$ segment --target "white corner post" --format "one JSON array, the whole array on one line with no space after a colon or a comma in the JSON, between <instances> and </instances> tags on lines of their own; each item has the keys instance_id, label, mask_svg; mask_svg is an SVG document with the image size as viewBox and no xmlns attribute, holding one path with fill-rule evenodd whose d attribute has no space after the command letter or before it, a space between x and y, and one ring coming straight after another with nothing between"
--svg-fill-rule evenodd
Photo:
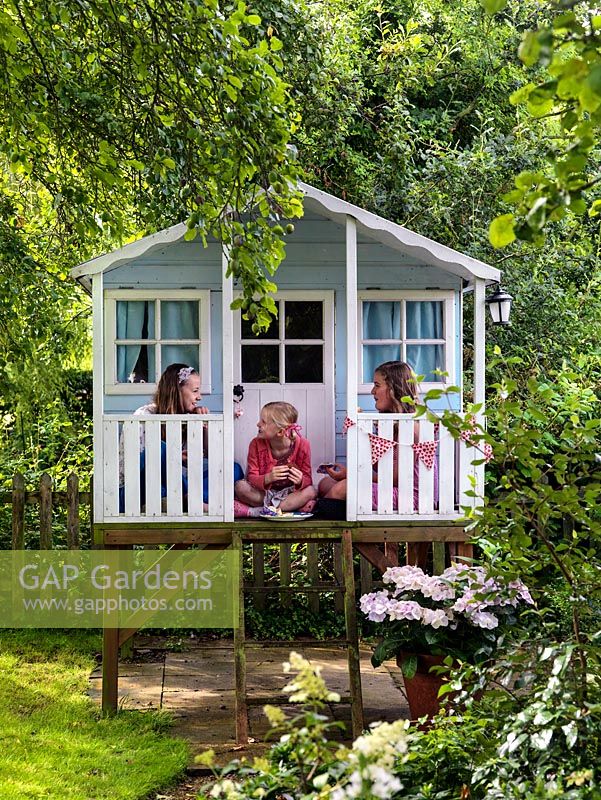
<instances>
[{"instance_id":1,"label":"white corner post","mask_svg":"<svg viewBox=\"0 0 601 800\"><path fill-rule=\"evenodd\" d=\"M99 523L103 521L104 509L104 484L103 480L104 450L103 420L104 404L104 327L103 304L103 273L99 272L92 277L93 364L93 440L94 444L93 459L93 486L94 523Z\"/></svg>"},{"instance_id":2,"label":"white corner post","mask_svg":"<svg viewBox=\"0 0 601 800\"><path fill-rule=\"evenodd\" d=\"M233 300L233 283L232 276L226 277L229 264L230 252L230 247L222 243L222 365L223 387L223 487L224 521L229 522L234 520L233 504L234 498L233 472L234 434L233 421L233 388L234 384L233 369L234 348L233 343L233 313L230 307Z\"/></svg>"},{"instance_id":3,"label":"white corner post","mask_svg":"<svg viewBox=\"0 0 601 800\"><path fill-rule=\"evenodd\" d=\"M480 278L476 278L474 289L474 322L473 326L474 334L474 403L483 405L479 413L483 415L485 410L485 316L486 312L485 293L485 280Z\"/></svg>"},{"instance_id":4,"label":"white corner post","mask_svg":"<svg viewBox=\"0 0 601 800\"><path fill-rule=\"evenodd\" d=\"M347 215L346 222L346 333L347 354L346 373L347 378L346 387L346 413L350 419L357 423L358 387L358 351L357 276L357 245L356 222L354 218ZM346 517L348 521L355 521L357 517L357 500L358 450L358 424L348 428L347 437L347 500Z\"/></svg>"},{"instance_id":5,"label":"white corner post","mask_svg":"<svg viewBox=\"0 0 601 800\"><path fill-rule=\"evenodd\" d=\"M485 348L486 336L485 323L486 319L485 280L481 278L475 278L474 287L474 322L473 326L474 336L474 403L482 406L477 414L478 423L484 426L485 420ZM484 464L474 467L474 474L476 478L476 492L479 498L483 496L484 488ZM476 453L476 457L481 454Z\"/></svg>"}]
</instances>

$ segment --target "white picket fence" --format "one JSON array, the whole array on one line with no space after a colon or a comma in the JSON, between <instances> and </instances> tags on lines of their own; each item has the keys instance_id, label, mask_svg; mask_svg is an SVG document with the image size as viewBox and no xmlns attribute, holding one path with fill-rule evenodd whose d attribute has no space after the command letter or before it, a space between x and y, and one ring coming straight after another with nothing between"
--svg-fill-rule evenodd
<instances>
[{"instance_id":1,"label":"white picket fence","mask_svg":"<svg viewBox=\"0 0 601 800\"><path fill-rule=\"evenodd\" d=\"M220 521L224 515L223 481L224 471L223 414L197 415L155 415L141 416L108 414L103 416L102 475L103 520L108 521L119 519L134 522L163 521L168 522ZM207 506L203 502L206 476L202 472L207 464L210 489ZM184 491L182 475L185 469L187 480L187 495ZM144 466L141 470L143 456Z\"/></svg>"},{"instance_id":2,"label":"white picket fence","mask_svg":"<svg viewBox=\"0 0 601 800\"><path fill-rule=\"evenodd\" d=\"M101 481L102 521L157 522L211 522L224 520L224 475L232 481L233 454L225 454L222 414L198 415L153 415L143 416L108 414L103 416L101 469L96 471L95 482ZM466 494L475 490L477 495L482 496L484 465L474 466L471 461L481 459L482 454L462 441L454 440L445 428L407 414L379 414L363 412L359 417L356 429L349 437L356 436L358 460L356 495L358 520L456 519L462 516L461 507L474 505L479 500ZM431 469L416 458L412 443L437 440L436 465ZM372 466L369 433L395 441L395 445ZM375 508L372 499L373 469L377 471L377 500ZM210 486L207 505L202 502L207 478ZM182 483L182 470L187 471L187 494ZM398 459L398 478L394 483L394 461Z\"/></svg>"},{"instance_id":3,"label":"white picket fence","mask_svg":"<svg viewBox=\"0 0 601 800\"><path fill-rule=\"evenodd\" d=\"M442 519L455 519L462 516L461 507L474 505L479 499L466 494L473 491L482 496L484 465L473 466L472 461L482 459L479 451L460 440L456 441L444 427L423 419L416 419L410 414L390 414L360 413L357 425L357 518L361 520ZM434 466L430 469L417 457L412 446L415 442L437 441L437 448ZM397 442L372 467L369 433ZM374 509L372 468L377 472L377 503ZM394 478L394 463L398 459L398 476L395 484ZM470 479L471 475L475 480L475 486Z\"/></svg>"}]
</instances>

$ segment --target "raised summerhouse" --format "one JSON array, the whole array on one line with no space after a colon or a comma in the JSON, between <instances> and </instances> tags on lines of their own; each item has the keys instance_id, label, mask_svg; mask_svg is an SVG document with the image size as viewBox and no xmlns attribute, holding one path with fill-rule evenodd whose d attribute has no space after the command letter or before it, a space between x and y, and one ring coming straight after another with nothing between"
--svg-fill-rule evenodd
<instances>
[{"instance_id":1,"label":"raised summerhouse","mask_svg":"<svg viewBox=\"0 0 601 800\"><path fill-rule=\"evenodd\" d=\"M263 403L284 399L296 405L304 434L311 442L314 470L321 462L344 461L348 468L347 521L455 520L463 515L459 507L475 502L464 493L471 489L470 474L482 485L482 466L471 465L478 453L423 419L418 421L420 442L437 441L437 471L420 462L414 471L414 423L411 415L376 414L370 394L374 367L386 360L403 359L425 378L422 389L451 385L462 387L463 301L465 291L474 291L473 400L484 405L485 286L501 277L498 270L304 183L304 214L287 240L287 256L277 274L279 315L268 331L256 338L238 312L229 310L237 288L225 275L225 256L220 242L185 241L186 224L179 224L80 265L71 272L93 296L94 408L94 515L96 523L212 523L233 521L233 461L245 466L246 453ZM204 404L210 408L210 415L133 417L131 412L151 399L162 369L178 360L199 368ZM397 442L399 465L398 503L393 502L392 448L378 460L378 507L372 507L372 452L369 433ZM185 434L188 452L188 495L183 494L181 476L181 441ZM167 497L161 498L161 438L166 442ZM244 402L234 404L234 385L244 386ZM145 470L140 470L140 432L145 440ZM463 392L452 395L453 409L462 411ZM208 511L202 504L208 481Z\"/></svg>"},{"instance_id":2,"label":"raised summerhouse","mask_svg":"<svg viewBox=\"0 0 601 800\"><path fill-rule=\"evenodd\" d=\"M460 390L449 397L453 410L463 412L463 299L465 291L473 291L473 400L484 408L485 286L500 278L500 271L303 183L304 215L287 241L287 257L277 273L278 318L259 338L231 307L237 288L225 277L227 258L221 243L186 242L186 224L180 224L78 266L71 272L93 296L94 446L94 522L97 544L107 549L152 544L241 548L246 541L258 548L267 542L333 543L339 545L342 561L333 589L343 595L353 735L363 731L360 667L356 621L353 546L381 571L398 560L398 542L433 542L433 570L444 569L446 541L458 556L470 555L460 509L475 502L472 478L482 490L484 468L471 462L481 454L428 421L405 414L376 414L370 393L374 368L384 361L402 359L425 378L421 388L456 386ZM233 464L244 465L262 404L283 399L296 405L303 431L311 444L314 473L321 462L343 461L348 467L346 521L302 520L274 526L267 520L234 520ZM135 415L131 412L150 401L162 371L176 361L198 368L208 415ZM245 647L243 561L240 556L238 618L234 628L236 739L243 744L248 738ZM118 649L135 630L106 628L103 649L103 709L113 713L118 705ZM187 448L187 494L182 484L182 441ZM244 386L244 402L235 403L234 386ZM398 486L393 486L393 458L398 457ZM377 470L377 501L372 500L373 469ZM421 443L431 460L414 455Z\"/></svg>"}]
</instances>

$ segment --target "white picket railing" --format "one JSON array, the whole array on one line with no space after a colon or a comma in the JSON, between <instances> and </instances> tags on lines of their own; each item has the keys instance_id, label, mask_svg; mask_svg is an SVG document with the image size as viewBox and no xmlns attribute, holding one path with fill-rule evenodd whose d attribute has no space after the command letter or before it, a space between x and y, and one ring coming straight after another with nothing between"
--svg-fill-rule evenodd
<instances>
[{"instance_id":1,"label":"white picket railing","mask_svg":"<svg viewBox=\"0 0 601 800\"><path fill-rule=\"evenodd\" d=\"M460 440L456 441L444 427L409 414L390 414L360 413L355 433L358 455L357 491L357 520L456 519L464 515L460 507L474 505L479 499L468 494L474 491L481 496L483 481L483 465L473 466L472 461L482 459L479 451ZM415 453L412 444L427 441L437 441L435 462L431 470ZM372 466L370 433L397 443L390 449ZM398 461L396 484L394 480L394 465ZM374 469L378 477L374 481Z\"/></svg>"},{"instance_id":2,"label":"white picket railing","mask_svg":"<svg viewBox=\"0 0 601 800\"><path fill-rule=\"evenodd\" d=\"M197 415L138 415L107 414L103 416L102 515L104 521L150 522L155 521L173 522L218 521L224 518L223 486L224 482L223 414ZM208 467L208 504L203 503L206 475L202 473ZM182 475L185 470L187 481L187 494L184 489Z\"/></svg>"},{"instance_id":3,"label":"white picket railing","mask_svg":"<svg viewBox=\"0 0 601 800\"><path fill-rule=\"evenodd\" d=\"M107 413L103 418L102 462L100 472L102 507L96 521L161 522L211 522L224 520L224 474L231 481L233 454L229 468L223 466L230 461L224 454L223 415L157 415L139 416ZM362 412L349 442L356 437L358 471L356 476L357 520L456 519L464 515L460 507L473 505L479 501L467 493L482 494L484 469L482 465L474 466L472 462L481 458L480 452L462 441L454 440L447 430L424 419L415 419L409 414L379 414ZM432 470L416 458L412 443L437 440L436 462ZM394 446L372 466L369 433L397 442ZM207 477L210 487L207 504L202 502ZM187 494L182 483L183 467L187 471ZM377 485L377 502L373 500L373 485ZM394 478L394 461L398 463L396 484Z\"/></svg>"}]
</instances>

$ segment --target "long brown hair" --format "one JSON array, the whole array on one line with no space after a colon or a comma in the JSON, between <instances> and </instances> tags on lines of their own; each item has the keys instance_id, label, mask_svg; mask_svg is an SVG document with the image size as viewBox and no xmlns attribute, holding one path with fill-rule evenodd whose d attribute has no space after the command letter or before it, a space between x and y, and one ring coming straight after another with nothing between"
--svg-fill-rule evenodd
<instances>
[{"instance_id":1,"label":"long brown hair","mask_svg":"<svg viewBox=\"0 0 601 800\"><path fill-rule=\"evenodd\" d=\"M153 401L157 408L157 414L183 414L188 413L182 403L180 390L180 386L185 385L190 376L198 374L196 370L183 363L175 363L168 366L162 374L159 380ZM185 380L181 381L179 375L182 369L191 370Z\"/></svg>"},{"instance_id":2,"label":"long brown hair","mask_svg":"<svg viewBox=\"0 0 601 800\"><path fill-rule=\"evenodd\" d=\"M418 401L417 383L414 372L407 363L399 361L389 361L381 364L375 368L374 373L379 373L382 377L389 389L394 412L397 413L411 413L415 411L415 405ZM415 402L413 403L401 401L403 397L411 397Z\"/></svg>"}]
</instances>

